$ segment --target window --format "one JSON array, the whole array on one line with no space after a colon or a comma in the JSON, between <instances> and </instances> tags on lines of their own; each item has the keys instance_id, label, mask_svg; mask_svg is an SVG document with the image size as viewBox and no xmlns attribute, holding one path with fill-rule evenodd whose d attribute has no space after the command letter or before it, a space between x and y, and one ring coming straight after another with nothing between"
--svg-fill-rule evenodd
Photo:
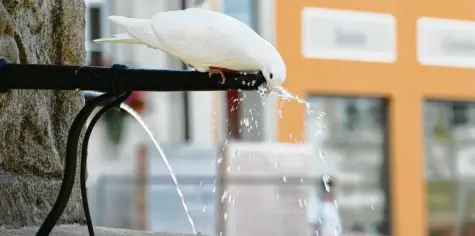
<instances>
[{"instance_id":1,"label":"window","mask_svg":"<svg viewBox=\"0 0 475 236\"><path fill-rule=\"evenodd\" d=\"M468 106L466 103L462 102L453 102L450 107L452 111L451 124L456 126L460 125L464 125L468 123L468 113L467 115Z\"/></svg>"},{"instance_id":2,"label":"window","mask_svg":"<svg viewBox=\"0 0 475 236\"><path fill-rule=\"evenodd\" d=\"M315 161L312 167L312 173L318 176L327 174L335 178L336 186L336 199L343 225L343 231L347 233L359 231L370 235L391 235L391 222L389 178L389 162L386 149L388 141L386 131L387 122L386 118L387 110L386 100L371 98L355 98L321 97L314 96L307 99L315 113L306 115L306 130L305 141L321 151L317 151L315 155ZM345 133L359 131L353 135L347 135L333 131L332 127L343 125ZM325 127L322 135L315 134L314 130L318 128L320 122ZM314 114L323 111L327 114L321 120Z\"/></svg>"},{"instance_id":3,"label":"window","mask_svg":"<svg viewBox=\"0 0 475 236\"><path fill-rule=\"evenodd\" d=\"M346 115L347 119L346 129L350 131L354 131L359 122L359 111L355 101L349 101L346 105Z\"/></svg>"},{"instance_id":4,"label":"window","mask_svg":"<svg viewBox=\"0 0 475 236\"><path fill-rule=\"evenodd\" d=\"M369 114L369 121L374 124L381 125L382 123L383 116L382 115L381 106L375 103L371 103L373 104L370 104L368 109L367 114Z\"/></svg>"},{"instance_id":5,"label":"window","mask_svg":"<svg viewBox=\"0 0 475 236\"><path fill-rule=\"evenodd\" d=\"M429 235L452 235L457 236L472 235L475 228L475 185L475 149L473 145L475 141L473 134L475 126L470 120L470 114L475 114L475 102L456 102L426 101L424 105L425 149L425 176L427 192L427 207L429 219Z\"/></svg>"},{"instance_id":6,"label":"window","mask_svg":"<svg viewBox=\"0 0 475 236\"><path fill-rule=\"evenodd\" d=\"M346 99L340 98L342 99L334 99L341 108L337 109L340 113L339 116L341 116L341 125L340 129L341 135L346 135L353 132L360 131L368 129L375 129L375 127L381 125L381 105L378 100L374 101L373 99L366 98L362 98Z\"/></svg>"},{"instance_id":7,"label":"window","mask_svg":"<svg viewBox=\"0 0 475 236\"><path fill-rule=\"evenodd\" d=\"M257 3L256 0L224 0L223 3L223 12L241 21L253 28L256 29L257 25L256 8Z\"/></svg>"},{"instance_id":8,"label":"window","mask_svg":"<svg viewBox=\"0 0 475 236\"><path fill-rule=\"evenodd\" d=\"M103 9L102 4L91 4L87 6L86 17L86 38L87 64L95 66L102 65L103 58L102 45L93 43L92 41L101 37L102 35L102 23Z\"/></svg>"}]
</instances>

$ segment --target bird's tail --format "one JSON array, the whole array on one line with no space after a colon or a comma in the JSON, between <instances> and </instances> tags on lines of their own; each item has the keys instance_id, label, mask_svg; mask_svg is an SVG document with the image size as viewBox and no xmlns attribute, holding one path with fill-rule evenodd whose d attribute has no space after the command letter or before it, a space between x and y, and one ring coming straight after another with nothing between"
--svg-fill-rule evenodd
<instances>
[{"instance_id":1,"label":"bird's tail","mask_svg":"<svg viewBox=\"0 0 475 236\"><path fill-rule=\"evenodd\" d=\"M149 19L140 19L130 18L122 16L109 16L109 19L112 23L125 29L128 32L114 35L112 37L97 39L93 41L96 43L117 43L140 44L145 44L151 46L155 46L158 44L157 39L152 29L151 24Z\"/></svg>"},{"instance_id":2,"label":"bird's tail","mask_svg":"<svg viewBox=\"0 0 475 236\"><path fill-rule=\"evenodd\" d=\"M119 43L138 44L144 44L142 41L135 38L130 35L131 34L125 33L119 33L121 34L116 34L111 37L106 38L102 38L93 40L93 42L98 43Z\"/></svg>"}]
</instances>

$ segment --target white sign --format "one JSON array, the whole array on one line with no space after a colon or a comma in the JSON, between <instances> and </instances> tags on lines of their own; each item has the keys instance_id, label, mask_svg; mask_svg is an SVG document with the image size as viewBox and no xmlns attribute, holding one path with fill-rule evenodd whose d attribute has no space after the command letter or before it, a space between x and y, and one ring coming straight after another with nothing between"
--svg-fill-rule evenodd
<instances>
[{"instance_id":1,"label":"white sign","mask_svg":"<svg viewBox=\"0 0 475 236\"><path fill-rule=\"evenodd\" d=\"M396 35L396 20L394 16L390 14L363 12L307 7L302 10L302 53L304 57L320 59L348 60L391 63L395 61L397 56Z\"/></svg>"},{"instance_id":2,"label":"white sign","mask_svg":"<svg viewBox=\"0 0 475 236\"><path fill-rule=\"evenodd\" d=\"M466 21L447 19L422 17L418 19L417 26L418 30L417 43L417 55L419 63L423 65L427 65L475 68L475 21Z\"/></svg>"}]
</instances>

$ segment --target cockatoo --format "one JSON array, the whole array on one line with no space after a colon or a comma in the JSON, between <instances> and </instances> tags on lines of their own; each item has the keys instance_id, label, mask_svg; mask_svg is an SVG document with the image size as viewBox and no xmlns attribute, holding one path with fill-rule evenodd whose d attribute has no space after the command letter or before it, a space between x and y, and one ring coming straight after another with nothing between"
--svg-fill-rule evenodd
<instances>
[{"instance_id":1,"label":"cockatoo","mask_svg":"<svg viewBox=\"0 0 475 236\"><path fill-rule=\"evenodd\" d=\"M256 33L253 29L242 22L225 14L213 11L196 8L188 8L190 9L162 12L157 13L150 19L139 19L120 16L109 16L110 21L124 29L125 33L120 33L108 38L104 38L93 40L97 43L115 43L140 44L160 50L177 58L191 66L197 71L212 74L220 74L223 80L227 79L222 72L256 72L261 71L267 83L268 92L283 84L286 78L286 66L280 54L274 46Z\"/></svg>"}]
</instances>

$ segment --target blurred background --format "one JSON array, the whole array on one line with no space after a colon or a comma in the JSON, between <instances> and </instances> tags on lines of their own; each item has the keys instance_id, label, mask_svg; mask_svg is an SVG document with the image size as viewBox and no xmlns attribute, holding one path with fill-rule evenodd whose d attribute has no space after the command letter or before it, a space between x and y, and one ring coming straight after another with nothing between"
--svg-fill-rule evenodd
<instances>
[{"instance_id":1,"label":"blurred background","mask_svg":"<svg viewBox=\"0 0 475 236\"><path fill-rule=\"evenodd\" d=\"M121 32L107 21L109 14L148 19L157 12L195 7L223 12L246 23L262 36L277 46L287 64L288 77L283 87L309 102L312 112L307 112L305 105L271 96L264 105L257 92L208 92L136 93L126 102L141 114L162 147L176 174L198 231L206 235L310 235L305 212L308 195L315 190L315 182L325 173L336 179L336 198L345 234L416 236L422 235L465 236L475 235L475 85L475 12L475 2L467 0L446 1L410 0L366 0L354 1L294 0L87 0L86 37L87 64L109 66L116 63L142 68L188 69L179 61L157 50L137 45L102 45L91 43L94 39ZM165 232L192 232L174 185L159 153L139 124L124 112L111 111L99 123L90 140L88 190L94 225ZM241 148L253 153L255 159L282 156L278 170L257 161L243 161L238 167L226 160L249 155L238 153ZM225 194L240 192L240 206ZM289 152L276 153L277 144Z\"/></svg>"}]
</instances>

